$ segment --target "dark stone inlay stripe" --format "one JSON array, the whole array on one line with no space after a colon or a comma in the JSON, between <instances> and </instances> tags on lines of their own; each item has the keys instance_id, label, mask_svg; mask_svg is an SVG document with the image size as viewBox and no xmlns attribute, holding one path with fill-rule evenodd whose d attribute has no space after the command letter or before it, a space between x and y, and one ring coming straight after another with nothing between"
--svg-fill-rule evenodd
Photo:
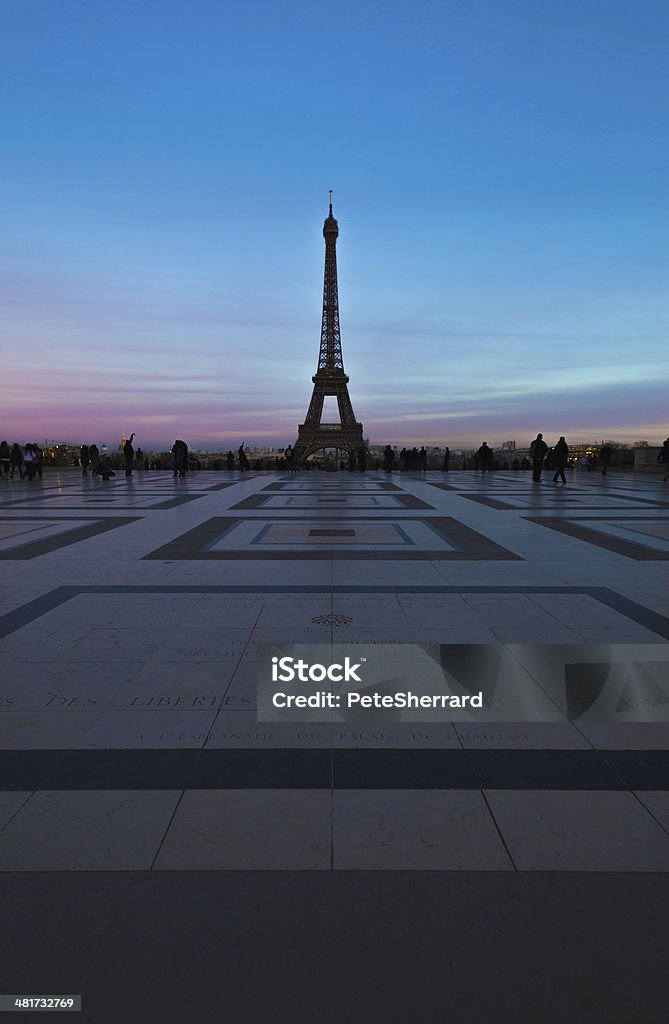
<instances>
[{"instance_id":1,"label":"dark stone inlay stripe","mask_svg":"<svg viewBox=\"0 0 669 1024\"><path fill-rule=\"evenodd\" d=\"M0 638L9 635L72 598L81 594L260 594L451 594L560 594L589 596L606 606L621 613L634 622L669 640L669 618L604 587L571 586L528 586L398 585L394 586L384 585L305 584L277 585L162 585L137 586L127 585L83 585L59 587L0 617Z\"/></svg>"},{"instance_id":2,"label":"dark stone inlay stripe","mask_svg":"<svg viewBox=\"0 0 669 1024\"><path fill-rule=\"evenodd\" d=\"M37 788L51 788L59 790L94 790L99 789L140 790L185 789L201 750L197 749L154 750L146 751L134 749L120 750L71 750L66 752L67 756L52 764L44 776L45 785Z\"/></svg>"},{"instance_id":3,"label":"dark stone inlay stripe","mask_svg":"<svg viewBox=\"0 0 669 1024\"><path fill-rule=\"evenodd\" d=\"M309 532L309 536L319 537L317 536L326 537L340 536L353 537L356 535L355 530L351 529L311 529Z\"/></svg>"},{"instance_id":4,"label":"dark stone inlay stripe","mask_svg":"<svg viewBox=\"0 0 669 1024\"><path fill-rule=\"evenodd\" d=\"M140 520L139 516L131 517L110 517L67 530L55 535L23 544L0 552L0 560L28 560L121 527ZM63 517L58 517L56 513L53 517L41 517L48 518L52 522L63 521ZM69 522L72 517L65 517Z\"/></svg>"},{"instance_id":5,"label":"dark stone inlay stripe","mask_svg":"<svg viewBox=\"0 0 669 1024\"><path fill-rule=\"evenodd\" d=\"M408 789L607 790L665 790L669 788L669 750L475 750L325 749L62 750L0 751L0 790L127 790L268 788L273 789Z\"/></svg>"},{"instance_id":6,"label":"dark stone inlay stripe","mask_svg":"<svg viewBox=\"0 0 669 1024\"><path fill-rule=\"evenodd\" d=\"M185 504L206 496L205 492L200 493L193 493L176 497L148 506L146 510L168 510Z\"/></svg>"},{"instance_id":7,"label":"dark stone inlay stripe","mask_svg":"<svg viewBox=\"0 0 669 1024\"><path fill-rule=\"evenodd\" d=\"M570 536L600 548L640 561L669 560L669 551L663 551L610 535L598 532L581 524L554 517L522 517L529 521L548 528L556 532ZM613 516L596 517L610 522Z\"/></svg>"}]
</instances>

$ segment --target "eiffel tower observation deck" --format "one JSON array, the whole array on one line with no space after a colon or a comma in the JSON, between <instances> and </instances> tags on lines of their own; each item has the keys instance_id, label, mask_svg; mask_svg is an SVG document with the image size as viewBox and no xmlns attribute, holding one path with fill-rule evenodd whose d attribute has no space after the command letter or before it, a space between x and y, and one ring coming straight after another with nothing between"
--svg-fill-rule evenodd
<instances>
[{"instance_id":1,"label":"eiffel tower observation deck","mask_svg":"<svg viewBox=\"0 0 669 1024\"><path fill-rule=\"evenodd\" d=\"M341 340L338 295L336 244L339 231L332 209L332 192L330 192L329 216L324 220L325 258L322 323L318 365L313 381L314 387L305 422L298 426L298 438L294 448L295 459L299 463L318 450L333 449L349 452L364 449L363 425L356 420L348 391L349 378L344 369ZM339 422L322 422L324 399L329 396L336 397Z\"/></svg>"}]
</instances>

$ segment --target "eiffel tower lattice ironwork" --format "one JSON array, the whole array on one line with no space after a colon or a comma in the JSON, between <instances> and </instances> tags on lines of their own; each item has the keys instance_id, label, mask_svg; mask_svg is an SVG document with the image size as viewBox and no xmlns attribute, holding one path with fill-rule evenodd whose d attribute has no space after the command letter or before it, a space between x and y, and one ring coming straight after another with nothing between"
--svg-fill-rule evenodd
<instances>
[{"instance_id":1,"label":"eiffel tower lattice ironwork","mask_svg":"<svg viewBox=\"0 0 669 1024\"><path fill-rule=\"evenodd\" d=\"M314 387L305 422L298 426L298 438L294 448L295 461L299 463L318 450L332 448L356 452L365 447L363 436L363 425L356 421L348 391L349 378L344 371L340 331L337 276L336 245L338 234L338 224L332 213L332 193L330 193L329 215L324 222L323 233L325 241L325 262L321 337L317 372L312 378ZM322 423L324 399L328 396L336 396L340 423Z\"/></svg>"}]
</instances>

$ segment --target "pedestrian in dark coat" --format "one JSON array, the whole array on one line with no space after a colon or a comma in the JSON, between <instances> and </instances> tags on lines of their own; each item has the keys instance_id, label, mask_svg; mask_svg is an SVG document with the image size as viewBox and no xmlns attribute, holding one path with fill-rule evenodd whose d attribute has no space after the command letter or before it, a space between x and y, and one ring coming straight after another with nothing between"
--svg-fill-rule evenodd
<instances>
[{"instance_id":1,"label":"pedestrian in dark coat","mask_svg":"<svg viewBox=\"0 0 669 1024\"><path fill-rule=\"evenodd\" d=\"M549 448L543 438L543 434L539 433L536 438L532 443L530 447L530 454L532 459L533 471L533 482L540 482L542 470L544 466L544 461Z\"/></svg>"},{"instance_id":2,"label":"pedestrian in dark coat","mask_svg":"<svg viewBox=\"0 0 669 1024\"><path fill-rule=\"evenodd\" d=\"M554 484L558 482L558 478L561 478L563 484L566 484L566 479L564 471L568 463L569 448L563 435L559 440L552 450L552 464L555 471L553 479Z\"/></svg>"},{"instance_id":3,"label":"pedestrian in dark coat","mask_svg":"<svg viewBox=\"0 0 669 1024\"><path fill-rule=\"evenodd\" d=\"M123 452L125 463L125 474L126 478L130 478L132 475L132 471L134 459L134 449L132 444L135 434L134 431L125 443L123 450Z\"/></svg>"}]
</instances>

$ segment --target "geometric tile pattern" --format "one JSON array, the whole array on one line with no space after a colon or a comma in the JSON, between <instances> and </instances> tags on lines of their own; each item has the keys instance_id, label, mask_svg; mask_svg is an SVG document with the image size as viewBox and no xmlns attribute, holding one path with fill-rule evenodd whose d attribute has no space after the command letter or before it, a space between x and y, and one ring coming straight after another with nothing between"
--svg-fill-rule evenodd
<instances>
[{"instance_id":1,"label":"geometric tile pattern","mask_svg":"<svg viewBox=\"0 0 669 1024\"><path fill-rule=\"evenodd\" d=\"M659 477L570 473L566 488L530 484L527 473L324 473L284 474L195 473L178 482L168 473L140 473L105 484L63 471L30 483L10 482L1 489L0 557L6 564L0 579L0 872L102 872L331 871L491 872L491 877L532 872L651 874L669 871L669 728L663 723L569 721L559 710L548 720L409 722L385 719L304 724L258 722L254 708L257 644L291 642L499 644L510 652L519 644L656 644L663 663L669 634L666 497Z\"/></svg>"}]
</instances>

